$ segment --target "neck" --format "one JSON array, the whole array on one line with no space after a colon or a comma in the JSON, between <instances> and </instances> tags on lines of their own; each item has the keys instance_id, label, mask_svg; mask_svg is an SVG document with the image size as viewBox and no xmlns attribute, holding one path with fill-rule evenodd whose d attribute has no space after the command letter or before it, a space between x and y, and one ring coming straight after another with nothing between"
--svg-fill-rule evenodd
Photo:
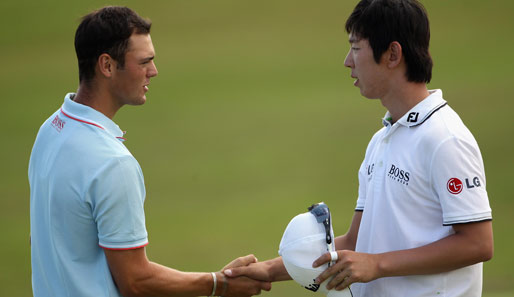
<instances>
[{"instance_id":1,"label":"neck","mask_svg":"<svg viewBox=\"0 0 514 297\"><path fill-rule=\"evenodd\" d=\"M95 82L84 83L82 82L79 86L77 93L74 99L75 102L88 106L100 112L112 120L116 113L121 107L116 105L113 100L107 100L110 98L108 92L102 92L102 88L98 87Z\"/></svg>"},{"instance_id":2,"label":"neck","mask_svg":"<svg viewBox=\"0 0 514 297\"><path fill-rule=\"evenodd\" d=\"M411 109L424 99L430 95L427 89L426 84L422 83L414 83L408 82L402 86L397 88L393 88L394 91L391 92L381 98L382 105L388 110L392 118L392 122L395 122L403 116Z\"/></svg>"}]
</instances>

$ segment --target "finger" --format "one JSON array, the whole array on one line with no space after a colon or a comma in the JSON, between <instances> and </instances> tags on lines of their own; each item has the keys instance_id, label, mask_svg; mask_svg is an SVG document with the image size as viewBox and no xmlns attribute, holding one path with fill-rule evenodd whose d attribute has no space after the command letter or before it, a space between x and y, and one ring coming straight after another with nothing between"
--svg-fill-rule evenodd
<instances>
[{"instance_id":1,"label":"finger","mask_svg":"<svg viewBox=\"0 0 514 297\"><path fill-rule=\"evenodd\" d=\"M330 289L328 290L341 286L348 278L349 280L349 272L345 271L343 271L339 273L327 284L327 289ZM343 289L344 287L344 286L340 288Z\"/></svg>"},{"instance_id":2,"label":"finger","mask_svg":"<svg viewBox=\"0 0 514 297\"><path fill-rule=\"evenodd\" d=\"M339 273L340 270L342 270L342 268L340 264L336 263L335 265L331 266L321 273L315 280L316 284L320 284L333 275Z\"/></svg>"},{"instance_id":3,"label":"finger","mask_svg":"<svg viewBox=\"0 0 514 297\"><path fill-rule=\"evenodd\" d=\"M352 281L351 277L345 277L341 283L339 285L334 288L339 291L344 289L350 286L352 282Z\"/></svg>"},{"instance_id":4,"label":"finger","mask_svg":"<svg viewBox=\"0 0 514 297\"><path fill-rule=\"evenodd\" d=\"M335 262L337 261L339 257L337 251L332 251L331 253L330 251L331 261L331 262Z\"/></svg>"},{"instance_id":5,"label":"finger","mask_svg":"<svg viewBox=\"0 0 514 297\"><path fill-rule=\"evenodd\" d=\"M237 258L221 269L224 270L228 269L242 266L246 266L250 264L255 263L257 262L257 258L252 254L246 256Z\"/></svg>"},{"instance_id":6,"label":"finger","mask_svg":"<svg viewBox=\"0 0 514 297\"><path fill-rule=\"evenodd\" d=\"M242 265L240 266L246 266L252 263L254 263L258 262L258 259L252 254L242 257L241 256L238 260L239 263L237 263Z\"/></svg>"},{"instance_id":7,"label":"finger","mask_svg":"<svg viewBox=\"0 0 514 297\"><path fill-rule=\"evenodd\" d=\"M270 291L272 287L272 286L271 282L261 282L261 289L266 291Z\"/></svg>"},{"instance_id":8,"label":"finger","mask_svg":"<svg viewBox=\"0 0 514 297\"><path fill-rule=\"evenodd\" d=\"M330 253L325 253L315 260L312 265L314 269L315 268L318 267L324 264L329 262L331 260L331 256Z\"/></svg>"}]
</instances>

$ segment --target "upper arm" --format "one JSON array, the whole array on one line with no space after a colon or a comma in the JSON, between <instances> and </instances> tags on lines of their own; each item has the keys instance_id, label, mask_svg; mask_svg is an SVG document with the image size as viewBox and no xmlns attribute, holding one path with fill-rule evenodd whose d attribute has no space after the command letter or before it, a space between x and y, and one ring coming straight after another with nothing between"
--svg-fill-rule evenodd
<instances>
[{"instance_id":1,"label":"upper arm","mask_svg":"<svg viewBox=\"0 0 514 297\"><path fill-rule=\"evenodd\" d=\"M457 224L452 226L455 232L455 236L458 236L463 238L467 247L474 258L476 258L477 262L481 262L486 261L492 258L494 249L492 223L492 221L488 220L488 221L477 222L473 223L461 224Z\"/></svg>"},{"instance_id":2,"label":"upper arm","mask_svg":"<svg viewBox=\"0 0 514 297\"><path fill-rule=\"evenodd\" d=\"M145 223L144 205L145 193L144 182L141 170L136 160L130 155L113 158L100 169L88 189L87 196L90 203L92 215L98 230L98 235L99 245L104 248L113 249L125 249L141 247L148 243L147 233Z\"/></svg>"},{"instance_id":3,"label":"upper arm","mask_svg":"<svg viewBox=\"0 0 514 297\"><path fill-rule=\"evenodd\" d=\"M442 141L434 152L431 162L430 176L433 191L439 201L442 211L444 225L453 225L484 221L492 218L491 210L486 189L484 168L480 152L476 142L452 136Z\"/></svg>"},{"instance_id":4,"label":"upper arm","mask_svg":"<svg viewBox=\"0 0 514 297\"><path fill-rule=\"evenodd\" d=\"M351 224L346 235L340 236L335 239L336 249L340 250L342 249L351 250L355 250L356 243L360 224L362 217L363 211L355 211L352 220Z\"/></svg>"},{"instance_id":5,"label":"upper arm","mask_svg":"<svg viewBox=\"0 0 514 297\"><path fill-rule=\"evenodd\" d=\"M122 293L132 290L135 284L138 280L150 278L151 274L151 265L146 255L145 248L141 248L121 250L104 249L109 268L115 282Z\"/></svg>"}]
</instances>

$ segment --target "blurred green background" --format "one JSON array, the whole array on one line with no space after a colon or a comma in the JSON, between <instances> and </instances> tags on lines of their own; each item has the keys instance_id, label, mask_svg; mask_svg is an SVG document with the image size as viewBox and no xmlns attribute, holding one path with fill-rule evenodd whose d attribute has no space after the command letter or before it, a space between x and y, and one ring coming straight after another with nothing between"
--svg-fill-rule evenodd
<instances>
[{"instance_id":1,"label":"blurred green background","mask_svg":"<svg viewBox=\"0 0 514 297\"><path fill-rule=\"evenodd\" d=\"M128 134L126 144L142 166L147 187L146 213L150 244L146 250L151 260L185 271L211 271L219 269L236 256L253 253L261 260L277 256L278 245L288 221L314 202L325 201L333 212L335 233L342 234L348 229L357 194L357 172L367 144L373 133L380 128L384 110L379 101L363 99L342 63L349 47L343 25L357 1L313 0L289 1L272 0L249 1L236 0L200 1L4 1L0 5L0 55L2 66L0 81L3 100L1 122L0 220L1 232L0 296L30 296L29 199L27 168L30 153L39 125L62 104L65 93L76 90L78 79L73 43L74 33L81 16L106 4L126 5L153 21L152 37L157 53L155 60L160 74L153 80L144 107L124 107L114 119ZM450 104L460 115L480 144L486 168L487 186L494 217L495 257L484 266L484 297L514 296L513 267L514 235L512 231L514 204L512 197L513 123L510 113L513 106L514 2L509 0L484 1L472 0L425 0L432 27L431 51L435 63L431 88L441 88ZM293 282L277 283L267 296L314 296Z\"/></svg>"}]
</instances>

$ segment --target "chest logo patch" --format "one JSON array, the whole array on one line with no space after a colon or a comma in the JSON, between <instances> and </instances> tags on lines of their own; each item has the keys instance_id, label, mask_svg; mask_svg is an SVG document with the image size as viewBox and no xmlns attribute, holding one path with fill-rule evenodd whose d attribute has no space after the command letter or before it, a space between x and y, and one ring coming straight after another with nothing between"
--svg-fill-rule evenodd
<instances>
[{"instance_id":1,"label":"chest logo patch","mask_svg":"<svg viewBox=\"0 0 514 297\"><path fill-rule=\"evenodd\" d=\"M392 164L388 173L388 177L393 180L401 184L408 186L408 184L410 180L410 172L407 171L400 168L393 164Z\"/></svg>"},{"instance_id":2,"label":"chest logo patch","mask_svg":"<svg viewBox=\"0 0 514 297\"><path fill-rule=\"evenodd\" d=\"M450 178L447 183L447 189L450 193L455 195L461 193L463 189L463 185L462 181L457 178Z\"/></svg>"}]
</instances>

